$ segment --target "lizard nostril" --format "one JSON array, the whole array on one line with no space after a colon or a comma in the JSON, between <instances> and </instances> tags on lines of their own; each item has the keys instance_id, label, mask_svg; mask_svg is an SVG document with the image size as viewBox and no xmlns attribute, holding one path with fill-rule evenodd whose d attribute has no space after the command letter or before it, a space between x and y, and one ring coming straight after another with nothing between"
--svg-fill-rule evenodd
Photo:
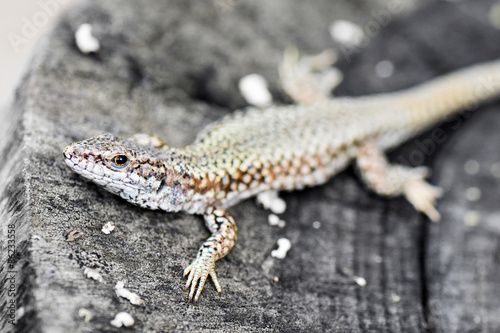
<instances>
[{"instance_id":1,"label":"lizard nostril","mask_svg":"<svg viewBox=\"0 0 500 333\"><path fill-rule=\"evenodd\" d=\"M70 159L71 157L71 145L67 145L69 146L66 146L64 150L63 155L66 159Z\"/></svg>"}]
</instances>

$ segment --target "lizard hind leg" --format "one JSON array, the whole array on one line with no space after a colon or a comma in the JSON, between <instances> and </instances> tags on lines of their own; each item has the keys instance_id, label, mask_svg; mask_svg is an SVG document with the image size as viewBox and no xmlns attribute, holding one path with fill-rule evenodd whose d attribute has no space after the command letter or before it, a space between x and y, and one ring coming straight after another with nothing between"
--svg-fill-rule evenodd
<instances>
[{"instance_id":1,"label":"lizard hind leg","mask_svg":"<svg viewBox=\"0 0 500 333\"><path fill-rule=\"evenodd\" d=\"M424 213L434 222L438 222L440 219L440 215L435 206L435 201L443 195L443 190L439 187L431 185L423 179L425 176L416 175L416 177L411 177L405 182L404 193L409 202L418 210Z\"/></svg>"},{"instance_id":2,"label":"lizard hind leg","mask_svg":"<svg viewBox=\"0 0 500 333\"><path fill-rule=\"evenodd\" d=\"M442 189L426 182L425 179L429 173L429 169L425 167L418 167L414 168L398 165L390 165L382 151L378 149L373 141L368 141L358 149L356 159L356 165L361 174L361 177L368 187L378 194L386 196L391 196L404 195L409 202L419 211L425 214L434 222L439 221L440 215L435 206L435 202L442 194Z\"/></svg>"},{"instance_id":3,"label":"lizard hind leg","mask_svg":"<svg viewBox=\"0 0 500 333\"><path fill-rule=\"evenodd\" d=\"M341 75L339 71L331 66L336 61L337 57L333 50L326 50L319 54L312 56L300 56L296 47L288 47L284 53L283 60L280 67L280 79L283 90L296 102L300 104L307 105L322 101L329 100L331 90L341 82Z\"/></svg>"}]
</instances>

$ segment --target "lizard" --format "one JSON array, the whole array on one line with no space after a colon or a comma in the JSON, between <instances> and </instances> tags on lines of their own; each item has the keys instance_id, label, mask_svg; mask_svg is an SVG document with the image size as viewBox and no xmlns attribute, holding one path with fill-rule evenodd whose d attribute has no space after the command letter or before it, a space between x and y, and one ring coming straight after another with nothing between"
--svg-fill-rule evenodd
<instances>
[{"instance_id":1,"label":"lizard","mask_svg":"<svg viewBox=\"0 0 500 333\"><path fill-rule=\"evenodd\" d=\"M426 182L429 170L425 167L393 165L386 158L385 151L393 148L463 110L473 107L500 94L500 61L494 61L459 70L400 91L356 97L330 97L310 76L310 65L306 70L295 55L286 52L280 72L283 88L298 104L238 110L213 123L200 133L192 144L181 148L169 146L155 136L140 134L127 139L106 133L68 145L63 152L65 163L75 172L130 202L143 208L203 215L207 227L211 235L201 246L193 262L184 269L183 276L188 278L184 289L189 292L189 302L197 302L209 276L220 296L222 290L215 271L215 262L228 254L236 243L237 225L227 209L248 198L269 190L290 191L323 184L353 162L366 186L377 194L390 197L402 195L418 210L434 221L441 219L434 202L443 194L441 189Z\"/></svg>"}]
</instances>

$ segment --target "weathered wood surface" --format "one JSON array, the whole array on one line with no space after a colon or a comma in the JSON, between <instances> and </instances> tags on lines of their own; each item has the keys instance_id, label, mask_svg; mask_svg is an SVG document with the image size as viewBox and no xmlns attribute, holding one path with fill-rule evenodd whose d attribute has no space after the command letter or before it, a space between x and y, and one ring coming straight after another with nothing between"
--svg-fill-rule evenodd
<instances>
[{"instance_id":1,"label":"weathered wood surface","mask_svg":"<svg viewBox=\"0 0 500 333\"><path fill-rule=\"evenodd\" d=\"M138 132L156 133L172 145L188 144L205 125L244 103L235 86L239 77L254 72L265 75L278 101L286 102L278 88L276 68L284 48L291 43L313 53L333 45L326 29L334 18L348 18L366 27L376 21L371 9L384 10L391 1L338 3L325 1L250 1L234 5L223 0L215 6L200 3L151 1L146 4L132 1L83 2L68 11L39 49L8 116L0 123L2 164L0 168L0 215L2 227L2 331L77 332L119 331L108 323L118 311L128 311L137 323L127 331L152 332L162 331L311 332L422 332L500 331L500 211L498 205L500 182L489 170L499 161L500 123L499 104L492 103L442 126L446 138L431 146L432 132L424 135L390 154L395 161L422 162L435 170L433 180L447 189L439 207L444 221L432 225L401 198L386 200L366 191L350 169L324 186L283 195L289 207L283 217L288 224L282 229L267 225L267 213L250 200L231 209L239 227L239 241L229 256L218 263L217 270L224 292L219 298L209 282L197 306L187 305L182 269L191 261L200 243L208 234L200 217L141 210L70 173L60 156L65 144L105 131L125 136ZM400 89L461 66L500 57L499 33L487 20L492 1L453 2L430 1L424 6L389 18L389 25L379 31L352 57L341 59L340 65L346 79L336 93L352 95ZM73 41L74 30L83 22L90 22L103 47L97 56L80 55ZM127 280L126 286L147 301L143 308L117 297L113 289L117 280ZM288 237L294 244L286 259L279 261L269 257L279 237ZM374 66L383 59L395 63L395 75L384 80L375 75ZM13 299L24 310L15 327L6 322L8 302ZM15 229L15 261L9 268L7 234ZM99 270L105 280L102 284L83 277L84 266ZM69 244L65 239L64 230L80 227L86 235ZM469 160L478 161L480 168L476 175L465 173L464 164ZM467 201L466 191L475 186L483 193L479 201ZM479 213L480 223L472 228L463 222L471 211ZM101 226L110 219L118 226L111 235L101 234ZM91 311L95 317L87 324L77 314L81 307ZM10 274L14 274L16 298L8 296ZM365 288L354 283L354 275L366 278ZM311 227L315 220L321 221L321 229Z\"/></svg>"}]
</instances>

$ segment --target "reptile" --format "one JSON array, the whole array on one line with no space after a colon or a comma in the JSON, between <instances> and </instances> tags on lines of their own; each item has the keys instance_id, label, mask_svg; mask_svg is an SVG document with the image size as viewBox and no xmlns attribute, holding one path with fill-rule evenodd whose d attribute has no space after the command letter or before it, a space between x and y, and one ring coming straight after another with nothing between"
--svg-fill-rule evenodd
<instances>
[{"instance_id":1,"label":"reptile","mask_svg":"<svg viewBox=\"0 0 500 333\"><path fill-rule=\"evenodd\" d=\"M189 301L197 302L209 275L220 295L222 290L215 271L215 262L228 254L235 244L237 237L237 226L227 209L243 200L265 191L289 191L322 184L353 163L369 189L383 196L404 196L416 209L435 221L441 219L434 202L443 194L441 189L426 182L428 168L390 164L383 153L463 110L477 107L478 103L491 99L500 93L500 61L485 63L456 71L401 91L357 97L329 97L310 74L313 66L306 66L295 56L286 53L280 72L283 88L298 104L294 105L272 106L263 109L254 107L236 111L210 125L200 133L192 144L181 148L170 147L156 137L143 134L126 139L107 133L68 145L63 153L66 164L75 172L130 202L144 208L203 215L211 235L201 246L194 260L183 272L187 279L185 290L189 290Z\"/></svg>"}]
</instances>

